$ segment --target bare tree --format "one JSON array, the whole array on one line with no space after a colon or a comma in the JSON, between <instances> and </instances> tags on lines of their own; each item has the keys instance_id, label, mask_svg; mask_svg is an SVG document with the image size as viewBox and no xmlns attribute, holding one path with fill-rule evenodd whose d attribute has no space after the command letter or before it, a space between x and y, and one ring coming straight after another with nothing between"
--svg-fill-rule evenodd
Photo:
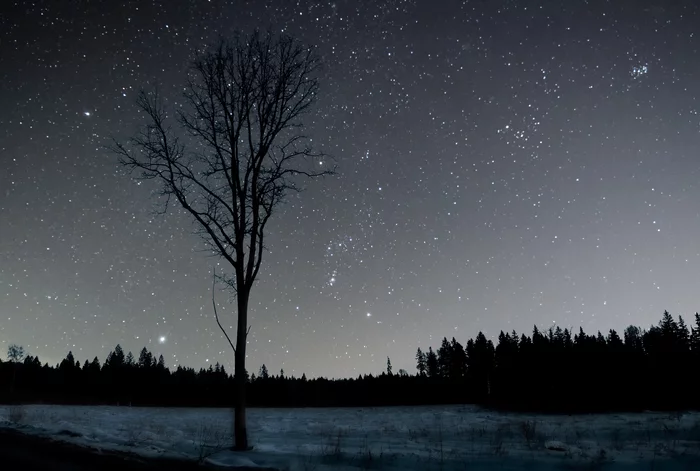
<instances>
[{"instance_id":1,"label":"bare tree","mask_svg":"<svg viewBox=\"0 0 700 471\"><path fill-rule=\"evenodd\" d=\"M8 346L7 354L7 358L13 365L13 373L12 380L10 386L10 395L13 395L16 378L16 374L18 366L23 360L25 356L25 352L24 347L14 344Z\"/></svg>"},{"instance_id":2,"label":"bare tree","mask_svg":"<svg viewBox=\"0 0 700 471\"><path fill-rule=\"evenodd\" d=\"M249 296L261 265L267 224L289 191L299 191L301 179L319 177L333 173L323 161L323 155L313 151L310 140L304 133L302 118L316 101L320 60L314 52L289 36L256 32L249 35L236 35L231 41L221 39L214 48L198 55L192 63L184 95L184 105L174 113L175 130L157 91L139 93L138 104L150 122L126 144L115 142L113 147L125 167L140 172L141 179L158 180L165 203L163 213L173 199L194 218L198 232L211 250L227 262L230 272L216 277L234 291L237 303L237 329L234 346L217 317L217 322L234 350L235 377L234 450L248 450L245 405L246 372L245 367Z\"/></svg>"},{"instance_id":3,"label":"bare tree","mask_svg":"<svg viewBox=\"0 0 700 471\"><path fill-rule=\"evenodd\" d=\"M24 347L15 344L11 344L8 348L7 353L7 358L9 362L16 363L20 363L23 361L25 354Z\"/></svg>"}]
</instances>

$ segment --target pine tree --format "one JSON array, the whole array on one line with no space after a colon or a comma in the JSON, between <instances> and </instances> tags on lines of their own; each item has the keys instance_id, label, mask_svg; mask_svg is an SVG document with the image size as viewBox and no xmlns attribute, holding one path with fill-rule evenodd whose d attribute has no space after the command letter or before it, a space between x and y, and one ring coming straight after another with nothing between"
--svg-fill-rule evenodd
<instances>
[{"instance_id":1,"label":"pine tree","mask_svg":"<svg viewBox=\"0 0 700 471\"><path fill-rule=\"evenodd\" d=\"M416 358L417 365L416 367L418 371L418 376L425 376L427 369L427 360L425 355L420 348L417 349Z\"/></svg>"},{"instance_id":2,"label":"pine tree","mask_svg":"<svg viewBox=\"0 0 700 471\"><path fill-rule=\"evenodd\" d=\"M674 338L676 335L678 330L678 326L670 313L665 309L662 319L659 323L659 327L661 330L661 334L666 338Z\"/></svg>"},{"instance_id":3,"label":"pine tree","mask_svg":"<svg viewBox=\"0 0 700 471\"><path fill-rule=\"evenodd\" d=\"M261 379L265 380L269 378L268 370L265 364L263 364L260 368L258 377Z\"/></svg>"},{"instance_id":4,"label":"pine tree","mask_svg":"<svg viewBox=\"0 0 700 471\"><path fill-rule=\"evenodd\" d=\"M559 347L563 347L564 345L564 333L559 325L557 325L552 335L552 339L555 344ZM550 326L550 328L550 334L552 331Z\"/></svg>"},{"instance_id":5,"label":"pine tree","mask_svg":"<svg viewBox=\"0 0 700 471\"><path fill-rule=\"evenodd\" d=\"M536 325L534 325L533 329L532 340L533 346L540 346L546 340Z\"/></svg>"},{"instance_id":6,"label":"pine tree","mask_svg":"<svg viewBox=\"0 0 700 471\"><path fill-rule=\"evenodd\" d=\"M463 378L466 376L467 368L467 362L466 353L463 346L453 337L450 344L451 353L450 357L449 378L458 380Z\"/></svg>"},{"instance_id":7,"label":"pine tree","mask_svg":"<svg viewBox=\"0 0 700 471\"><path fill-rule=\"evenodd\" d=\"M692 329L689 341L690 348L696 358L700 358L700 313L695 313L695 326L692 327Z\"/></svg>"},{"instance_id":8,"label":"pine tree","mask_svg":"<svg viewBox=\"0 0 700 471\"><path fill-rule=\"evenodd\" d=\"M520 338L515 330L512 330L510 337L512 344L515 347L516 351L519 346L519 338Z\"/></svg>"},{"instance_id":9,"label":"pine tree","mask_svg":"<svg viewBox=\"0 0 700 471\"><path fill-rule=\"evenodd\" d=\"M572 336L571 335L571 331L567 328L565 328L564 331L563 335L564 339L564 348L570 351L573 346Z\"/></svg>"},{"instance_id":10,"label":"pine tree","mask_svg":"<svg viewBox=\"0 0 700 471\"><path fill-rule=\"evenodd\" d=\"M679 351L685 353L689 351L689 332L683 317L679 315L679 318L677 326L677 347Z\"/></svg>"},{"instance_id":11,"label":"pine tree","mask_svg":"<svg viewBox=\"0 0 700 471\"><path fill-rule=\"evenodd\" d=\"M450 369L452 362L452 347L445 336L442 341L441 346L437 352L438 361L439 375L444 378L450 378Z\"/></svg>"},{"instance_id":12,"label":"pine tree","mask_svg":"<svg viewBox=\"0 0 700 471\"><path fill-rule=\"evenodd\" d=\"M700 363L700 314L696 312L695 315L695 324L691 329L691 334L689 339L690 355L688 355L688 362L693 368L697 368ZM696 398L700 397L700 384L698 384L697 380L689 379L690 385L689 392ZM694 378L698 375L691 374L689 378ZM697 405L697 398L695 403Z\"/></svg>"},{"instance_id":13,"label":"pine tree","mask_svg":"<svg viewBox=\"0 0 700 471\"><path fill-rule=\"evenodd\" d=\"M60 364L59 368L62 370L66 371L71 370L75 368L75 360L71 350L69 351L66 357Z\"/></svg>"},{"instance_id":14,"label":"pine tree","mask_svg":"<svg viewBox=\"0 0 700 471\"><path fill-rule=\"evenodd\" d=\"M392 376L393 375L391 361L389 357L387 357L387 362L386 373L388 376Z\"/></svg>"},{"instance_id":15,"label":"pine tree","mask_svg":"<svg viewBox=\"0 0 700 471\"><path fill-rule=\"evenodd\" d=\"M599 352L603 352L605 351L607 347L607 343L605 338L599 330L597 333L596 340L595 338L596 342L597 351Z\"/></svg>"},{"instance_id":16,"label":"pine tree","mask_svg":"<svg viewBox=\"0 0 700 471\"><path fill-rule=\"evenodd\" d=\"M428 377L432 378L436 378L440 377L439 365L438 360L436 353L432 349L432 347L429 347L429 350L426 356L426 365L427 373Z\"/></svg>"},{"instance_id":17,"label":"pine tree","mask_svg":"<svg viewBox=\"0 0 700 471\"><path fill-rule=\"evenodd\" d=\"M624 337L624 343L626 350L632 352L643 353L643 338L641 330L639 327L630 325L625 330L623 335Z\"/></svg>"},{"instance_id":18,"label":"pine tree","mask_svg":"<svg viewBox=\"0 0 700 471\"><path fill-rule=\"evenodd\" d=\"M473 385L477 398L481 400L486 398L490 391L490 385L493 374L495 359L495 348L491 340L487 339L481 330L477 335L475 340L470 339L467 343L466 350L468 366L468 374Z\"/></svg>"},{"instance_id":19,"label":"pine tree","mask_svg":"<svg viewBox=\"0 0 700 471\"><path fill-rule=\"evenodd\" d=\"M148 351L146 347L143 347L140 353L138 363L139 368L146 369L151 368L153 364L153 357L152 353Z\"/></svg>"},{"instance_id":20,"label":"pine tree","mask_svg":"<svg viewBox=\"0 0 700 471\"><path fill-rule=\"evenodd\" d=\"M609 346L611 351L618 352L622 350L623 346L622 340L619 335L614 329L610 329L607 337L606 341Z\"/></svg>"},{"instance_id":21,"label":"pine tree","mask_svg":"<svg viewBox=\"0 0 700 471\"><path fill-rule=\"evenodd\" d=\"M514 331L510 334L501 331L498 338L498 343L495 350L495 376L498 378L495 382L495 392L499 399L503 399L510 393L511 389L517 385L517 376L519 372L517 368L518 356L518 334Z\"/></svg>"},{"instance_id":22,"label":"pine tree","mask_svg":"<svg viewBox=\"0 0 700 471\"><path fill-rule=\"evenodd\" d=\"M112 368L119 368L123 366L125 361L125 356L122 347L118 344L113 352L110 352L105 362L105 366Z\"/></svg>"}]
</instances>

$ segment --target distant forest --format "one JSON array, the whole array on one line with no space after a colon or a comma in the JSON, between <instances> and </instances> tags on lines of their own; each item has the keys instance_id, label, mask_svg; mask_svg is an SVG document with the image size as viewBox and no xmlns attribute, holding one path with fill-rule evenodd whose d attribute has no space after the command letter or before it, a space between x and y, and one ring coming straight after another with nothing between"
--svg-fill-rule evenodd
<instances>
[{"instance_id":1,"label":"distant forest","mask_svg":"<svg viewBox=\"0 0 700 471\"><path fill-rule=\"evenodd\" d=\"M695 313L695 326L688 327L681 316L676 320L665 311L659 324L646 330L630 325L621 336L615 330L590 336L581 329L576 333L557 327L544 331L535 327L531 336L501 332L496 346L481 332L464 346L455 339L444 338L438 349L416 350L416 373L394 372L389 358L384 373L337 380L288 376L282 371L277 375L270 373L265 365L248 377L248 405L262 407L291 407L416 405L469 403L509 410L568 413L644 410L700 409L700 315ZM36 356L25 356L22 348L13 345L8 350L8 361L0 361L0 402L83 404L112 404L142 406L192 406L227 407L233 404L233 377L219 364L198 370L179 366L172 372L161 357L157 358L145 348L135 357L117 345L102 365L97 358L80 364L71 353L56 367L41 363Z\"/></svg>"}]
</instances>

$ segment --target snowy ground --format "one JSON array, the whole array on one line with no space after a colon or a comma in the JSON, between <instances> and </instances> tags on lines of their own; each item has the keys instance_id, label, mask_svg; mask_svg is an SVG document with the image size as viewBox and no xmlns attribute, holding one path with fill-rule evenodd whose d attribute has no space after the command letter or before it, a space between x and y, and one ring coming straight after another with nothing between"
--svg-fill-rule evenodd
<instances>
[{"instance_id":1,"label":"snowy ground","mask_svg":"<svg viewBox=\"0 0 700 471\"><path fill-rule=\"evenodd\" d=\"M496 413L469 406L321 409L251 409L248 414L250 440L256 449L244 456L223 451L231 442L231 411L226 409L185 409L33 405L29 406L0 406L0 425L16 428L26 433L46 436L102 450L127 451L151 457L159 456L205 460L212 464L255 464L293 471L355 470L363 469L400 470L665 470L700 470L700 413L670 414L657 413L569 416L551 416Z\"/></svg>"}]
</instances>

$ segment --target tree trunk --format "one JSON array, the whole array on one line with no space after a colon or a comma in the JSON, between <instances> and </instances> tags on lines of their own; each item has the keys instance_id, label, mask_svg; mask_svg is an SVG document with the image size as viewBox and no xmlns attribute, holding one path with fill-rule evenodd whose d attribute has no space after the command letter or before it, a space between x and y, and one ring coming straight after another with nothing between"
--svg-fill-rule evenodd
<instances>
[{"instance_id":1,"label":"tree trunk","mask_svg":"<svg viewBox=\"0 0 700 471\"><path fill-rule=\"evenodd\" d=\"M247 437L246 414L246 383L247 381L245 367L247 332L247 311L249 292L244 289L238 291L237 295L238 307L238 319L235 358L235 369L234 373L235 389L234 418L234 445L233 450L238 451L245 451L249 449Z\"/></svg>"}]
</instances>

